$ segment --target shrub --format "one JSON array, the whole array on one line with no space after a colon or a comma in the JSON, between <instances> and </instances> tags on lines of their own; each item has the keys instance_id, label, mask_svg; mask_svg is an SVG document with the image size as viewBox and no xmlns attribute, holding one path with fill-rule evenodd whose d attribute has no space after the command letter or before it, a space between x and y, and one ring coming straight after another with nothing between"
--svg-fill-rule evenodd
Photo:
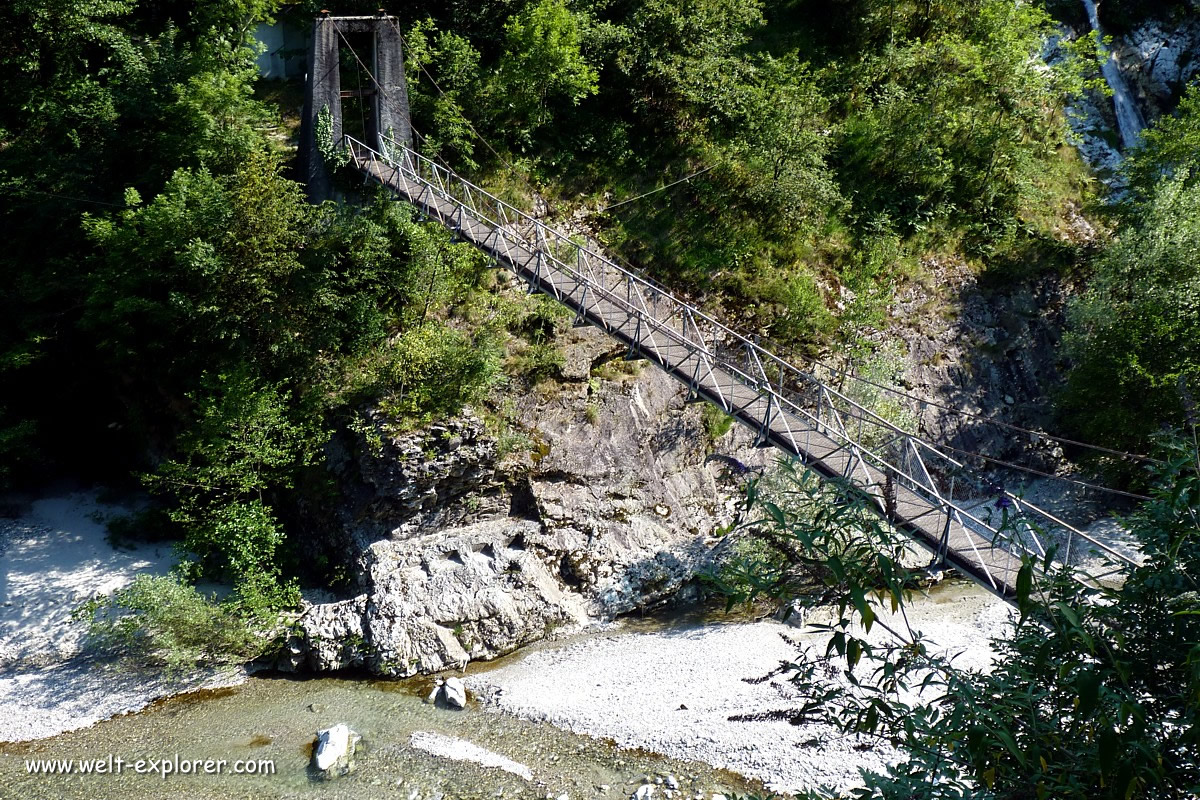
<instances>
[{"instance_id":1,"label":"shrub","mask_svg":"<svg viewBox=\"0 0 1200 800\"><path fill-rule=\"evenodd\" d=\"M393 393L380 404L386 412L399 418L408 418L413 425L457 412L463 406L481 397L500 377L500 346L487 330L474 337L438 324L428 324L407 332L397 340L387 379Z\"/></svg>"},{"instance_id":2,"label":"shrub","mask_svg":"<svg viewBox=\"0 0 1200 800\"><path fill-rule=\"evenodd\" d=\"M550 378L560 377L565 363L565 356L553 341L532 343L511 359L511 367L515 374L524 376L535 382Z\"/></svg>"},{"instance_id":3,"label":"shrub","mask_svg":"<svg viewBox=\"0 0 1200 800\"><path fill-rule=\"evenodd\" d=\"M1120 447L1141 448L1162 424L1177 425L1183 423L1187 388L1200 386L1200 363L1195 342L1200 341L1200 271L1194 255L1200 251L1200 186L1191 185L1186 171L1162 183L1134 224L1126 228L1100 260L1091 287L1069 309L1069 332L1064 338L1065 351L1073 363L1060 408L1068 421L1085 438Z\"/></svg>"},{"instance_id":4,"label":"shrub","mask_svg":"<svg viewBox=\"0 0 1200 800\"><path fill-rule=\"evenodd\" d=\"M237 602L219 602L206 597L176 576L154 576L140 573L130 585L109 595L97 596L75 609L74 618L89 621L88 643L99 654L134 665L162 665L170 675L182 675L198 666L228 668L257 658L270 650L279 631L277 620L268 614Z\"/></svg>"}]
</instances>

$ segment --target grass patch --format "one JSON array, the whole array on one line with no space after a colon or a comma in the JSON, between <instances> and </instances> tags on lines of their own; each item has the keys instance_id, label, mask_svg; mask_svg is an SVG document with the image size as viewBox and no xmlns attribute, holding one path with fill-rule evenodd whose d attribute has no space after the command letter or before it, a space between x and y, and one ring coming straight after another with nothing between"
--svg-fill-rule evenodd
<instances>
[{"instance_id":1,"label":"grass patch","mask_svg":"<svg viewBox=\"0 0 1200 800\"><path fill-rule=\"evenodd\" d=\"M730 431L735 420L733 416L726 413L721 409L710 403L705 403L701 411L701 420L706 434L711 442L716 442Z\"/></svg>"}]
</instances>

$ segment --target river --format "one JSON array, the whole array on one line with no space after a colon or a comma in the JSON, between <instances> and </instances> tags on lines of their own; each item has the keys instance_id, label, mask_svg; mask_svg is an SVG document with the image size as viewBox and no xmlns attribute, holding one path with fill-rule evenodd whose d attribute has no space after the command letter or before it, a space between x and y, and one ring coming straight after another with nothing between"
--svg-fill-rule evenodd
<instances>
[{"instance_id":1,"label":"river","mask_svg":"<svg viewBox=\"0 0 1200 800\"><path fill-rule=\"evenodd\" d=\"M460 713L427 705L422 698L430 683L429 678L392 682L347 678L298 678L253 677L238 687L192 693L157 702L142 712L116 717L86 729L31 743L0 745L0 797L144 800L179 797L219 800L254 798L456 799L535 798L627 798L648 777L673 775L691 794L745 792L756 786L744 778L700 764L617 747L612 741L574 734L554 727L473 708ZM265 761L273 763L274 775L139 775L126 768L120 775L29 775L25 763L31 759L108 758L109 754L132 763L138 759L212 759ZM315 781L308 768L315 730L344 720L364 737L353 773L330 782ZM533 780L503 771L431 755L409 745L416 731L466 740L529 767Z\"/></svg>"}]
</instances>

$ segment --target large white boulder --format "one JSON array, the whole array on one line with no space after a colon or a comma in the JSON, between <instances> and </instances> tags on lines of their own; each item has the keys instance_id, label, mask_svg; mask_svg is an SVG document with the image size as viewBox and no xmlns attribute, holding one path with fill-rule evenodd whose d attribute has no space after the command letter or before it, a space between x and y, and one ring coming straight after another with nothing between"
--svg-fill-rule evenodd
<instances>
[{"instance_id":1,"label":"large white boulder","mask_svg":"<svg viewBox=\"0 0 1200 800\"><path fill-rule=\"evenodd\" d=\"M324 777L332 777L345 774L351 770L351 762L357 744L362 738L344 723L339 723L330 728L319 731L313 757L313 765Z\"/></svg>"},{"instance_id":2,"label":"large white boulder","mask_svg":"<svg viewBox=\"0 0 1200 800\"><path fill-rule=\"evenodd\" d=\"M442 697L447 705L460 709L465 708L467 703L467 695L466 688L462 680L457 677L449 677L442 686Z\"/></svg>"}]
</instances>

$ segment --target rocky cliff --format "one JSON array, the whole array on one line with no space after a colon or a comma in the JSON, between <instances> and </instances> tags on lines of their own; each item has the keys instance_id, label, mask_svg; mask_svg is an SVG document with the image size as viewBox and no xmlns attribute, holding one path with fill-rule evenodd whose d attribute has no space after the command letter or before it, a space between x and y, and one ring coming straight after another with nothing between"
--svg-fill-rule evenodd
<instances>
[{"instance_id":1,"label":"rocky cliff","mask_svg":"<svg viewBox=\"0 0 1200 800\"><path fill-rule=\"evenodd\" d=\"M341 456L341 472L352 502L343 512L336 535L350 556L356 581L350 598L308 606L281 665L286 668L322 670L361 666L381 675L402 676L462 666L469 661L493 658L549 635L655 603L674 594L709 559L718 539L714 529L730 520L740 492L741 477L728 474L728 463L708 458L712 450L754 467L774 459L772 451L755 449L749 434L736 426L714 443L702 422L700 406L685 404L686 393L662 372L625 363L611 341L595 329L575 329L562 337L565 357L562 380L520 395L506 411L510 429L499 433L472 412L420 431L392 435L386 417L374 412L354 453Z\"/></svg>"},{"instance_id":2,"label":"rocky cliff","mask_svg":"<svg viewBox=\"0 0 1200 800\"><path fill-rule=\"evenodd\" d=\"M1172 20L1148 20L1114 41L1114 50L1118 64L1148 121L1173 110L1187 83L1200 73L1200 3L1192 3L1194 13Z\"/></svg>"},{"instance_id":3,"label":"rocky cliff","mask_svg":"<svg viewBox=\"0 0 1200 800\"><path fill-rule=\"evenodd\" d=\"M1194 0L1190 3L1191 13L1180 13L1164 19L1146 19L1113 37L1111 48L1120 73L1130 90L1133 100L1145 121L1151 125L1159 116L1172 112L1187 86L1200 72L1200 2ZM1116 129L1112 99L1093 90L1075 100L1068 110L1077 148L1102 182L1114 191L1114 197L1121 198L1126 185L1119 171L1123 158ZM1074 39L1088 32L1085 19L1077 24L1065 25L1062 32L1065 38ZM1050 42L1044 57L1052 63L1063 56L1057 42ZM1101 19L1105 18L1105 7L1100 4Z\"/></svg>"}]
</instances>

